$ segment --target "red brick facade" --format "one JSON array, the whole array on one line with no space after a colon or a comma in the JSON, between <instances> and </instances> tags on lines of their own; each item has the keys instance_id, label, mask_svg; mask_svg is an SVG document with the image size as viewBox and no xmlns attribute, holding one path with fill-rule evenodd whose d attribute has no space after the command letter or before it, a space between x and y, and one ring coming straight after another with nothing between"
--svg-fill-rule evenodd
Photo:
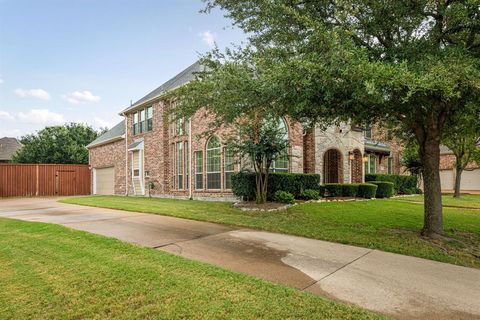
<instances>
[{"instance_id":1,"label":"red brick facade","mask_svg":"<svg viewBox=\"0 0 480 320\"><path fill-rule=\"evenodd\" d=\"M89 152L90 157L89 161L90 167L98 169L109 167L114 167L114 193L120 195L124 195L125 193L125 140L121 139L113 142L97 146L90 149ZM92 183L94 180L92 176Z\"/></svg>"}]
</instances>

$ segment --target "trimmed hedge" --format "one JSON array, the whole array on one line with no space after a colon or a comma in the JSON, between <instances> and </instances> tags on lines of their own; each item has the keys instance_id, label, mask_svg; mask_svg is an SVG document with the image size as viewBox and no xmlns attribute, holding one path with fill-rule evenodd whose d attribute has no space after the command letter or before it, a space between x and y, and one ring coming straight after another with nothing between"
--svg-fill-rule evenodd
<instances>
[{"instance_id":1,"label":"trimmed hedge","mask_svg":"<svg viewBox=\"0 0 480 320\"><path fill-rule=\"evenodd\" d=\"M377 185L378 187L376 191L376 198L389 198L393 196L394 194L394 183L386 181L373 181L370 183Z\"/></svg>"},{"instance_id":2,"label":"trimmed hedge","mask_svg":"<svg viewBox=\"0 0 480 320\"><path fill-rule=\"evenodd\" d=\"M303 191L301 195L301 198L307 200L317 200L320 198L320 194L318 190L308 189L307 189Z\"/></svg>"},{"instance_id":3,"label":"trimmed hedge","mask_svg":"<svg viewBox=\"0 0 480 320\"><path fill-rule=\"evenodd\" d=\"M323 185L325 190L324 195L327 197L338 197L342 196L343 192L342 194L343 187L342 189L342 184L338 183L328 183Z\"/></svg>"},{"instance_id":4,"label":"trimmed hedge","mask_svg":"<svg viewBox=\"0 0 480 320\"><path fill-rule=\"evenodd\" d=\"M342 195L348 197L357 197L358 194L359 184L343 184L342 187Z\"/></svg>"},{"instance_id":5,"label":"trimmed hedge","mask_svg":"<svg viewBox=\"0 0 480 320\"><path fill-rule=\"evenodd\" d=\"M394 183L394 193L401 194L411 194L417 192L417 177L415 176L400 175L388 174L365 174L365 182L382 181L386 181Z\"/></svg>"},{"instance_id":6,"label":"trimmed hedge","mask_svg":"<svg viewBox=\"0 0 480 320\"><path fill-rule=\"evenodd\" d=\"M267 199L272 200L273 196L276 191L284 191L292 194L296 198L301 198L302 193L307 189L318 190L320 183L320 175L316 174L290 173L269 173ZM232 176L232 192L237 196L246 199L255 199L256 181L255 183L256 176L256 172L250 172L244 171L242 172L234 173Z\"/></svg>"},{"instance_id":7,"label":"trimmed hedge","mask_svg":"<svg viewBox=\"0 0 480 320\"><path fill-rule=\"evenodd\" d=\"M376 191L378 187L377 185L368 183L361 183L363 184L359 184L358 192L358 196L363 198L370 199L375 197L376 195Z\"/></svg>"}]
</instances>

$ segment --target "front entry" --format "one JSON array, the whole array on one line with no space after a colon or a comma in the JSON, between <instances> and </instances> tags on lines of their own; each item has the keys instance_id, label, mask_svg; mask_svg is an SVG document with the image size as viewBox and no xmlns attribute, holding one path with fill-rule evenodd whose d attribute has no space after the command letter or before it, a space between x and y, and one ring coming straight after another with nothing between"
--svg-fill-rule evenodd
<instances>
[{"instance_id":1,"label":"front entry","mask_svg":"<svg viewBox=\"0 0 480 320\"><path fill-rule=\"evenodd\" d=\"M325 152L323 160L323 179L324 183L338 183L342 182L343 178L342 171L342 155L338 150L334 149L330 149Z\"/></svg>"}]
</instances>

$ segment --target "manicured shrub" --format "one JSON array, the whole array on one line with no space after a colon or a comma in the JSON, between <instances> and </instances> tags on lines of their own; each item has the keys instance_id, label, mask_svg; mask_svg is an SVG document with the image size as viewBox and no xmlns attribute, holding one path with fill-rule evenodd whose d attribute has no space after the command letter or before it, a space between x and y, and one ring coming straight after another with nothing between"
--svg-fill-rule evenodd
<instances>
[{"instance_id":1,"label":"manicured shrub","mask_svg":"<svg viewBox=\"0 0 480 320\"><path fill-rule=\"evenodd\" d=\"M273 196L273 200L277 202L289 204L293 204L295 199L293 194L292 194L288 192L279 190L280 191L276 191Z\"/></svg>"},{"instance_id":2,"label":"manicured shrub","mask_svg":"<svg viewBox=\"0 0 480 320\"><path fill-rule=\"evenodd\" d=\"M363 183L358 185L358 196L363 198L370 199L375 197L378 186L374 184L368 183Z\"/></svg>"},{"instance_id":3,"label":"manicured shrub","mask_svg":"<svg viewBox=\"0 0 480 320\"><path fill-rule=\"evenodd\" d=\"M316 190L319 188L320 180L320 175L316 174L288 173L269 173L267 199L272 200L275 192L280 190L288 192L292 194L297 198L300 198L303 191L309 189ZM247 200L251 200L255 198L256 184L256 172L243 171L232 174L232 192L237 196Z\"/></svg>"},{"instance_id":4,"label":"manicured shrub","mask_svg":"<svg viewBox=\"0 0 480 320\"><path fill-rule=\"evenodd\" d=\"M400 175L386 174L365 174L365 182L380 181L386 181L394 183L394 192L400 194L410 194L413 190L417 191L417 177L415 176Z\"/></svg>"},{"instance_id":5,"label":"manicured shrub","mask_svg":"<svg viewBox=\"0 0 480 320\"><path fill-rule=\"evenodd\" d=\"M232 190L233 194L245 200L251 200L255 199L256 183L255 177L255 173L241 171L232 175Z\"/></svg>"},{"instance_id":6,"label":"manicured shrub","mask_svg":"<svg viewBox=\"0 0 480 320\"><path fill-rule=\"evenodd\" d=\"M320 197L319 191L311 189L307 189L303 191L301 195L301 198L307 200L318 200Z\"/></svg>"},{"instance_id":7,"label":"manicured shrub","mask_svg":"<svg viewBox=\"0 0 480 320\"><path fill-rule=\"evenodd\" d=\"M342 184L338 183L326 183L328 184L324 184L325 192L325 196L328 197L338 197L342 196Z\"/></svg>"},{"instance_id":8,"label":"manicured shrub","mask_svg":"<svg viewBox=\"0 0 480 320\"><path fill-rule=\"evenodd\" d=\"M349 197L356 197L358 193L359 184L343 184L342 187L342 196Z\"/></svg>"},{"instance_id":9,"label":"manicured shrub","mask_svg":"<svg viewBox=\"0 0 480 320\"><path fill-rule=\"evenodd\" d=\"M378 187L376 191L376 198L389 198L393 196L394 194L394 183L385 181L373 181L370 183L377 185Z\"/></svg>"}]
</instances>

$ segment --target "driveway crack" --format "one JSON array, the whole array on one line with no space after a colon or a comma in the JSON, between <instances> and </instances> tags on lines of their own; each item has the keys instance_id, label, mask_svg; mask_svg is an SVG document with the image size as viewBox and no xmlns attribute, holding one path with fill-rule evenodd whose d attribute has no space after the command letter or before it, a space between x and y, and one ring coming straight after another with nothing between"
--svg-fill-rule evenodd
<instances>
[{"instance_id":1,"label":"driveway crack","mask_svg":"<svg viewBox=\"0 0 480 320\"><path fill-rule=\"evenodd\" d=\"M323 280L348 266L364 257L374 251L374 249L372 249L367 252L351 261L332 272L328 274L316 281L302 289L300 290L302 291L306 290L316 284Z\"/></svg>"}]
</instances>

